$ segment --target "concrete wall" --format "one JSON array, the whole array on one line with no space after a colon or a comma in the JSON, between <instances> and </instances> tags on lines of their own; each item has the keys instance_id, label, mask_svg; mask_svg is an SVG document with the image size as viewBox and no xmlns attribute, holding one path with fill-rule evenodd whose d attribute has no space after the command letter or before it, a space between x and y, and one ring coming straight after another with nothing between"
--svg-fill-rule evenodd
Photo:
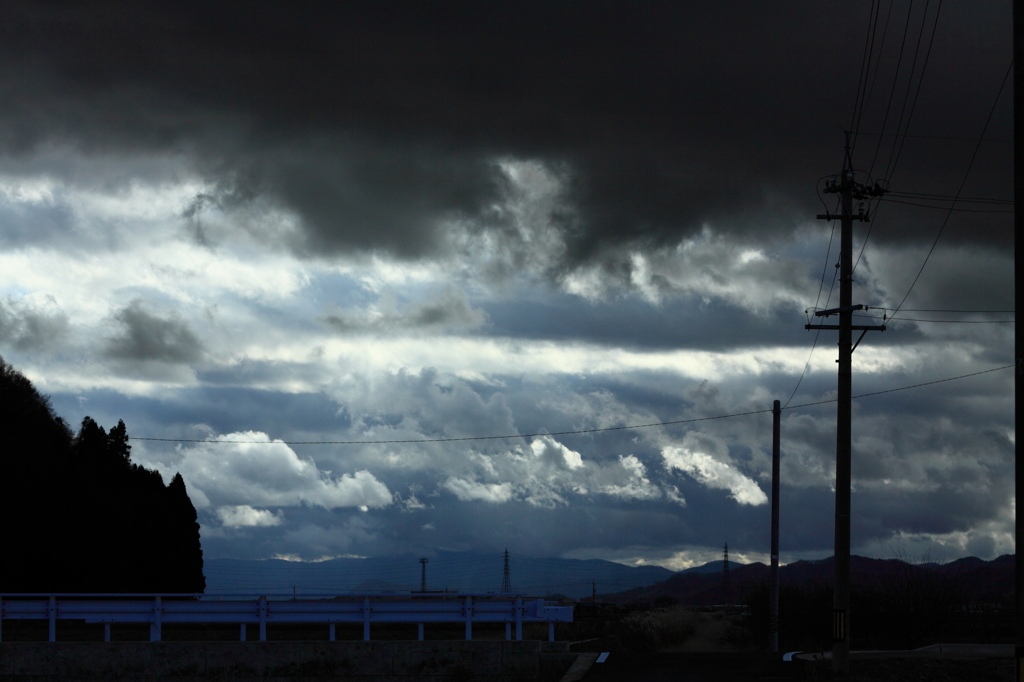
<instances>
[{"instance_id":1,"label":"concrete wall","mask_svg":"<svg viewBox=\"0 0 1024 682\"><path fill-rule=\"evenodd\" d=\"M106 643L50 642L0 642L0 680L44 682L155 680L186 682L261 680L359 680L363 682L391 682L421 680L430 682L478 680L482 682L558 681L579 655L568 651L568 643L529 641L452 641L286 642L119 642Z\"/></svg>"}]
</instances>

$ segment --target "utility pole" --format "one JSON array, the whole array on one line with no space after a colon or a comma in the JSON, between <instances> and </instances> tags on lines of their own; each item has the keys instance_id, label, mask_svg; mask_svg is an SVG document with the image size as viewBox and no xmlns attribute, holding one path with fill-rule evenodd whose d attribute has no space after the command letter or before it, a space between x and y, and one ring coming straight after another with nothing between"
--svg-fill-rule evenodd
<instances>
[{"instance_id":1,"label":"utility pole","mask_svg":"<svg viewBox=\"0 0 1024 682\"><path fill-rule=\"evenodd\" d=\"M884 191L878 186L868 187L855 181L850 149L850 131L845 131L846 139L843 170L839 176L830 178L824 192L839 194L841 201L841 215L831 214L817 215L819 219L832 220L839 217L841 224L839 273L840 285L840 308L815 311L816 316L823 317L838 314L839 325L806 325L805 329L839 330L837 417L836 481L834 548L833 653L833 672L840 677L847 677L849 673L850 560L851 452L852 353L868 330L885 331L885 325L854 325L852 318L854 310L864 310L866 305L852 305L852 233L854 220L869 221L862 203L856 216L853 211L853 201L882 195ZM863 331L856 345L852 340L853 330Z\"/></svg>"},{"instance_id":2,"label":"utility pole","mask_svg":"<svg viewBox=\"0 0 1024 682\"><path fill-rule=\"evenodd\" d=\"M772 473L771 544L770 595L769 640L769 650L777 653L779 645L779 583L778 579L779 559L779 493L780 461L780 425L781 409L779 400L774 400L773 405Z\"/></svg>"},{"instance_id":3,"label":"utility pole","mask_svg":"<svg viewBox=\"0 0 1024 682\"><path fill-rule=\"evenodd\" d=\"M1024 136L1024 69L1014 66L1014 186L1015 206L1024 206ZM1015 579L1016 633L1015 641L1016 679L1021 680L1024 673L1024 593L1024 568L1019 555L1016 559ZM1024 330L1018 313L1015 317L1015 375L1014 379L1015 411L1015 433L1020 433L1022 425L1021 411L1024 401ZM1024 265L1024 211L1014 211L1015 292L1024 284L1022 269ZM1024 1L1013 0L1013 39L1014 65L1018 63L1017 57L1024 57ZM1015 442L1015 500L1024 500L1024 480L1022 473L1024 458L1021 453L1021 446ZM1015 515L1015 537L1019 543L1024 534L1024 528L1019 510ZM1015 299L1015 312L1019 313L1020 295Z\"/></svg>"},{"instance_id":4,"label":"utility pole","mask_svg":"<svg viewBox=\"0 0 1024 682\"><path fill-rule=\"evenodd\" d=\"M426 565L428 562L428 558L425 557L418 559L421 564L421 592L426 592Z\"/></svg>"}]
</instances>

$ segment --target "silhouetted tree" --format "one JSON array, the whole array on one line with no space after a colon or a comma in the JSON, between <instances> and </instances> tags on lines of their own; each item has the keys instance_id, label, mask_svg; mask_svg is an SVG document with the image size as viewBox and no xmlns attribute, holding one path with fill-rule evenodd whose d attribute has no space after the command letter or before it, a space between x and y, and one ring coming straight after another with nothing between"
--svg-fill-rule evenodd
<instances>
[{"instance_id":1,"label":"silhouetted tree","mask_svg":"<svg viewBox=\"0 0 1024 682\"><path fill-rule=\"evenodd\" d=\"M110 430L108 437L108 451L110 455L117 458L125 463L130 463L131 455L131 447L128 442L127 430L123 421L119 420L118 425Z\"/></svg>"},{"instance_id":2,"label":"silhouetted tree","mask_svg":"<svg viewBox=\"0 0 1024 682\"><path fill-rule=\"evenodd\" d=\"M131 463L129 437L123 420L108 433L90 417L86 417L74 438L64 421L54 413L48 399L37 392L31 382L0 358L0 432L5 435L0 457L0 512L5 524L3 557L0 561L0 592L199 592L205 588L197 515L179 474L166 487L159 472Z\"/></svg>"},{"instance_id":3,"label":"silhouetted tree","mask_svg":"<svg viewBox=\"0 0 1024 682\"><path fill-rule=\"evenodd\" d=\"M176 473L168 487L171 517L173 521L176 545L174 551L180 562L179 570L184 579L183 591L200 592L205 591L205 578L202 571L203 561L200 539L200 525L197 520L197 512L187 493L185 483L180 473Z\"/></svg>"}]
</instances>

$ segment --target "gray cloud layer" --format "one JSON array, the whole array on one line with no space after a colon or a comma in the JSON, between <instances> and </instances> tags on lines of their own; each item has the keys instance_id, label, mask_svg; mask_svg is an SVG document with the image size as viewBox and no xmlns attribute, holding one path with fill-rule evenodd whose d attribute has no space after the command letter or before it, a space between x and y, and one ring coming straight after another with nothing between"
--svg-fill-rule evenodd
<instances>
[{"instance_id":1,"label":"gray cloud layer","mask_svg":"<svg viewBox=\"0 0 1024 682\"><path fill-rule=\"evenodd\" d=\"M763 551L767 528L767 414L669 428L459 443L280 446L266 440L413 440L603 428L765 409L792 394L814 335L803 330L803 308L827 301L837 246L823 220L814 181L840 168L841 127L849 125L869 4L616 2L416 2L138 4L10 0L0 13L0 351L39 380L71 423L89 413L108 425L123 417L134 436L225 439L251 433L257 446L135 444L138 460L183 473L201 498L204 546L212 556L383 554L438 548L651 558L695 547ZM1011 548L1012 409L1007 372L856 402L855 545L884 555L886 542L990 554ZM892 180L895 190L955 192L972 151L977 136L1010 58L1009 6L945 3L911 128L909 137ZM870 392L1008 364L1013 329L980 312L963 325L899 320L858 347L855 392ZM1013 305L1009 215L955 213L906 306L912 309L1009 310ZM829 405L785 413L783 461L785 553L830 553L835 414ZM940 211L889 203L854 231L859 260L855 302L893 307L908 290L945 216ZM854 155L856 167L884 176L893 137L877 137L890 91L895 113L903 108L908 60L891 88L907 0L898 0ZM1010 197L1010 90L1005 91L964 192ZM835 338L823 333L793 404L833 398ZM913 3L911 41L922 24L922 3Z\"/></svg>"},{"instance_id":2,"label":"gray cloud layer","mask_svg":"<svg viewBox=\"0 0 1024 682\"><path fill-rule=\"evenodd\" d=\"M708 223L755 238L784 228L816 208L810 187L818 176L838 170L837 114L850 108L857 71L867 6L771 5L756 2L714 3L697 7L665 1L644 4L519 2L471 6L453 1L282 5L221 2L175 8L98 2L63 4L16 2L4 3L0 83L9 105L0 116L0 143L9 155L33 154L51 144L70 144L88 153L182 152L221 187L210 200L225 208L264 198L299 212L304 230L292 247L310 255L381 249L408 258L445 252L444 224L467 221L507 240L502 218L493 208L506 193L507 180L493 161L505 157L536 159L563 170L574 211L550 216L565 242L561 268L600 261L610 275L632 266L615 254L622 244L670 246ZM912 131L921 135L976 136L1009 58L1007 7L949 6L942 17ZM900 158L900 189L951 192L970 153L969 145L913 138ZM873 239L883 242L925 239L935 230L933 214L887 206ZM1007 196L1008 145L989 144L969 186ZM946 239L1008 243L1008 221L974 216L956 220ZM880 127L894 60L887 60L868 107L865 126ZM856 156L867 167L877 141L886 160L888 138L862 137ZM1009 92L989 136L1008 136ZM898 31L890 29L888 46L896 51ZM906 84L898 81L896 104L901 106Z\"/></svg>"},{"instance_id":3,"label":"gray cloud layer","mask_svg":"<svg viewBox=\"0 0 1024 682\"><path fill-rule=\"evenodd\" d=\"M109 339L107 343L106 352L111 358L141 361L155 361L169 363L190 363L201 359L203 352L202 343L185 321L174 315L162 317L147 311L141 300L135 300L114 315L114 320L121 326L120 333Z\"/></svg>"}]
</instances>

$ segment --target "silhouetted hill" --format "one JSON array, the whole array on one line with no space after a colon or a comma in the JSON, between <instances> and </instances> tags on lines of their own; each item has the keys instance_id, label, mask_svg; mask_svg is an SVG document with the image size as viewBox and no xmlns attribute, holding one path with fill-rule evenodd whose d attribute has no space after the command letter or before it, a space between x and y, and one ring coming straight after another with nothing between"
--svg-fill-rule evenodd
<instances>
[{"instance_id":1,"label":"silhouetted hill","mask_svg":"<svg viewBox=\"0 0 1024 682\"><path fill-rule=\"evenodd\" d=\"M712 561L700 566L692 567L678 572L682 574L693 573L714 573L721 574L723 571L723 560ZM729 561L730 572L744 566L739 562Z\"/></svg>"},{"instance_id":2,"label":"silhouetted hill","mask_svg":"<svg viewBox=\"0 0 1024 682\"><path fill-rule=\"evenodd\" d=\"M395 557L343 558L314 562L283 561L278 559L260 560L210 559L205 563L209 592L291 592L293 588L302 593L384 590L408 591L420 588L421 568L417 554ZM510 574L513 590L534 596L558 592L575 598L590 597L595 582L597 591L652 584L673 576L672 571L659 566L632 567L607 561L524 557L513 554L510 558ZM503 558L501 554L475 554L467 552L438 552L429 558L427 569L427 589L486 593L499 591L502 583Z\"/></svg>"},{"instance_id":3,"label":"silhouetted hill","mask_svg":"<svg viewBox=\"0 0 1024 682\"><path fill-rule=\"evenodd\" d=\"M1014 586L1015 557L1008 554L988 562L971 556L945 564L912 564L896 559L874 559L853 555L851 559L851 582L854 587L876 588L899 576L904 579L931 573L958 578L968 599L977 604L993 604L1006 602L1012 598ZM741 602L745 593L768 579L770 568L761 562L730 568L730 595L724 595L721 569L715 572L684 571L657 583L624 591L599 595L602 600L620 604L671 600L681 604L706 605ZM825 587L832 586L833 558L794 562L779 568L780 584Z\"/></svg>"},{"instance_id":4,"label":"silhouetted hill","mask_svg":"<svg viewBox=\"0 0 1024 682\"><path fill-rule=\"evenodd\" d=\"M27 592L201 592L204 588L202 552L196 513L179 474L167 486L158 472L131 463L129 438L123 421L108 432L87 416L74 436L64 421L54 413L48 399L37 392L30 381L0 358L0 430L4 435L4 446L0 453L0 516L4 521L4 559L0 563L0 593Z\"/></svg>"}]
</instances>

